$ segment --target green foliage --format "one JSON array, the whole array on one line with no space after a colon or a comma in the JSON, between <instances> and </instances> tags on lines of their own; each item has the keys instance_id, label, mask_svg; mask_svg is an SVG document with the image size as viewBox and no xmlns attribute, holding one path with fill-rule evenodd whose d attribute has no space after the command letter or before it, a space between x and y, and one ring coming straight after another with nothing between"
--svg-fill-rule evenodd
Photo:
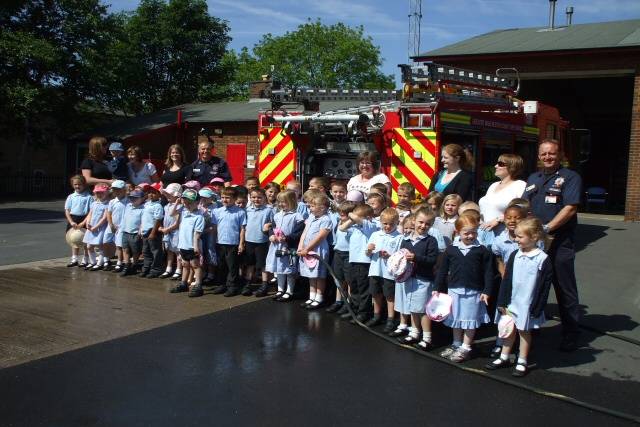
<instances>
[{"instance_id":1,"label":"green foliage","mask_svg":"<svg viewBox=\"0 0 640 427\"><path fill-rule=\"evenodd\" d=\"M384 74L379 70L382 63L379 47L375 46L371 37L364 36L363 26L352 28L340 23L328 26L318 21L301 24L296 31L288 32L282 36L264 35L261 41L253 47L252 54L246 49L234 54L234 60L237 64L238 71L235 77L236 87L245 90L248 82L260 79L261 75L272 74L274 78L289 86L360 88L394 88L393 76Z\"/></svg>"}]
</instances>

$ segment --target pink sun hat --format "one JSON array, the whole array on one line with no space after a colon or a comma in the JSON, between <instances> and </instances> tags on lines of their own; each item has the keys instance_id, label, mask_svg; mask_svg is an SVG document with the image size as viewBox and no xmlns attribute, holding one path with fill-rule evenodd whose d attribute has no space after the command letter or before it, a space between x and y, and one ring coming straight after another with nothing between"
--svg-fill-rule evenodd
<instances>
[{"instance_id":1,"label":"pink sun hat","mask_svg":"<svg viewBox=\"0 0 640 427\"><path fill-rule=\"evenodd\" d=\"M387 268L388 272L394 276L396 282L403 282L407 280L411 275L413 271L413 263L406 260L406 255L410 253L407 249L403 248L394 253L390 255L387 261Z\"/></svg>"},{"instance_id":2,"label":"pink sun hat","mask_svg":"<svg viewBox=\"0 0 640 427\"><path fill-rule=\"evenodd\" d=\"M198 181L194 180L189 180L191 181L187 181L184 185L185 188L192 189L199 191L201 187L200 183Z\"/></svg>"},{"instance_id":3,"label":"pink sun hat","mask_svg":"<svg viewBox=\"0 0 640 427\"><path fill-rule=\"evenodd\" d=\"M432 296L426 306L426 313L429 318L434 321L440 322L447 318L450 314L452 309L452 297L445 293L439 293L439 294Z\"/></svg>"},{"instance_id":4,"label":"pink sun hat","mask_svg":"<svg viewBox=\"0 0 640 427\"><path fill-rule=\"evenodd\" d=\"M307 255L303 257L303 260L305 264L309 269L313 269L317 266L319 261L318 259L318 255L317 253L313 251L309 251Z\"/></svg>"},{"instance_id":5,"label":"pink sun hat","mask_svg":"<svg viewBox=\"0 0 640 427\"><path fill-rule=\"evenodd\" d=\"M361 192L357 190L351 190L347 193L346 198L346 200L349 201L358 203L359 202L364 202L364 194Z\"/></svg>"},{"instance_id":6,"label":"pink sun hat","mask_svg":"<svg viewBox=\"0 0 640 427\"><path fill-rule=\"evenodd\" d=\"M515 327L515 322L512 316L508 314L500 315L500 319L497 326L498 330L498 336L504 339L508 338L513 332Z\"/></svg>"}]
</instances>

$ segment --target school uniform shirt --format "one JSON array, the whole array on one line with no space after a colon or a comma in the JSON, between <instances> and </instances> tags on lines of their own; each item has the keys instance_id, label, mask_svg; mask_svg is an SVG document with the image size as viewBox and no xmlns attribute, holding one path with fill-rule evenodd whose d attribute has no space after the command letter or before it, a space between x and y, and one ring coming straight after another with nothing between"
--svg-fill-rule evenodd
<instances>
[{"instance_id":1,"label":"school uniform shirt","mask_svg":"<svg viewBox=\"0 0 640 427\"><path fill-rule=\"evenodd\" d=\"M512 240L507 229L506 229L497 236L494 240L492 244L491 249L494 255L501 258L505 264L508 260L512 253L520 248L515 240ZM544 244L542 241L538 241L536 244L539 249L544 250Z\"/></svg>"},{"instance_id":2,"label":"school uniform shirt","mask_svg":"<svg viewBox=\"0 0 640 427\"><path fill-rule=\"evenodd\" d=\"M439 252L444 252L447 246L447 244L444 238L438 229L434 228L435 227L430 227L427 234L435 238L436 240Z\"/></svg>"},{"instance_id":3,"label":"school uniform shirt","mask_svg":"<svg viewBox=\"0 0 640 427\"><path fill-rule=\"evenodd\" d=\"M268 234L264 233L263 228L266 223L272 223L274 214L273 210L270 207L264 206L258 207L252 206L246 208L247 222L245 236L245 241L253 243L264 243L268 242Z\"/></svg>"},{"instance_id":4,"label":"school uniform shirt","mask_svg":"<svg viewBox=\"0 0 640 427\"><path fill-rule=\"evenodd\" d=\"M107 201L102 201L96 200L91 205L90 211L91 213L91 219L87 225L92 227L98 224L106 213L108 205ZM98 230L92 231L87 230L83 238L83 242L92 245L98 245L103 243L104 232L108 226L106 220Z\"/></svg>"},{"instance_id":5,"label":"school uniform shirt","mask_svg":"<svg viewBox=\"0 0 640 427\"><path fill-rule=\"evenodd\" d=\"M404 248L415 254L414 267L412 276L417 277L423 280L432 281L434 278L433 269L438 257L438 246L435 238L427 233L426 235L417 235L413 234L402 238L400 248Z\"/></svg>"},{"instance_id":6,"label":"school uniform shirt","mask_svg":"<svg viewBox=\"0 0 640 427\"><path fill-rule=\"evenodd\" d=\"M122 224L123 217L126 206L129 202L128 198L125 197L121 199L115 198L111 200L108 205L108 211L111 215L113 224L118 227Z\"/></svg>"},{"instance_id":7,"label":"school uniform shirt","mask_svg":"<svg viewBox=\"0 0 640 427\"><path fill-rule=\"evenodd\" d=\"M373 221L364 219L361 224L352 224L349 228L349 263L371 263L371 258L366 254L366 250L369 239L374 232L378 230Z\"/></svg>"},{"instance_id":8,"label":"school uniform shirt","mask_svg":"<svg viewBox=\"0 0 640 427\"><path fill-rule=\"evenodd\" d=\"M175 203L169 203L164 206L163 228L167 228L172 226L177 223L180 218L181 213L183 209L183 205L179 204ZM167 243L167 248L172 249L177 248L178 240L178 229L174 229L172 232L163 235L163 242Z\"/></svg>"},{"instance_id":9,"label":"school uniform shirt","mask_svg":"<svg viewBox=\"0 0 640 427\"><path fill-rule=\"evenodd\" d=\"M432 227L439 231L445 240L446 245L448 246L452 244L453 235L455 231L455 222L459 216L455 215L457 216L447 219L443 219L445 218L439 216L435 218L434 223Z\"/></svg>"},{"instance_id":10,"label":"school uniform shirt","mask_svg":"<svg viewBox=\"0 0 640 427\"><path fill-rule=\"evenodd\" d=\"M178 231L178 248L184 250L194 250L194 232L202 233L205 227L205 220L202 214L197 209L193 212L183 209L181 218L181 222Z\"/></svg>"},{"instance_id":11,"label":"school uniform shirt","mask_svg":"<svg viewBox=\"0 0 640 427\"><path fill-rule=\"evenodd\" d=\"M128 233L138 233L140 228L144 206L143 204L136 207L133 203L128 203L125 208L123 216L122 225L122 231Z\"/></svg>"},{"instance_id":12,"label":"school uniform shirt","mask_svg":"<svg viewBox=\"0 0 640 427\"><path fill-rule=\"evenodd\" d=\"M490 295L493 283L494 273L494 266L493 255L487 248L483 246L476 240L472 245L466 246L460 241L455 242L445 250L441 265L438 270L436 278L436 291L445 293L448 290L456 290L456 294L462 292L457 290L468 290L474 292L480 291L485 294Z\"/></svg>"},{"instance_id":13,"label":"school uniform shirt","mask_svg":"<svg viewBox=\"0 0 640 427\"><path fill-rule=\"evenodd\" d=\"M144 203L143 213L141 220L141 225L142 233L144 234L151 230L154 226L156 221L163 219L164 215L164 211L162 206L159 201L148 201Z\"/></svg>"},{"instance_id":14,"label":"school uniform shirt","mask_svg":"<svg viewBox=\"0 0 640 427\"><path fill-rule=\"evenodd\" d=\"M247 216L245 210L234 205L235 206L217 208L213 210L212 223L217 225L217 243L227 245L239 245L240 241L240 230L247 225Z\"/></svg>"},{"instance_id":15,"label":"school uniform shirt","mask_svg":"<svg viewBox=\"0 0 640 427\"><path fill-rule=\"evenodd\" d=\"M339 224L335 227L334 250L338 251L349 252L349 238L350 234L347 232L339 230Z\"/></svg>"},{"instance_id":16,"label":"school uniform shirt","mask_svg":"<svg viewBox=\"0 0 640 427\"><path fill-rule=\"evenodd\" d=\"M70 214L76 216L86 216L89 212L91 205L93 201L93 197L90 193L85 191L81 193L75 192L71 193L65 200L65 210L69 210Z\"/></svg>"},{"instance_id":17,"label":"school uniform shirt","mask_svg":"<svg viewBox=\"0 0 640 427\"><path fill-rule=\"evenodd\" d=\"M265 271L277 274L291 274L297 272L298 263L291 261L290 257L286 256L276 257L276 250L283 250L288 248L294 251L297 247L303 228L304 220L301 214L291 211L287 212L283 211L279 211L274 216L274 224L273 229L280 228L285 235L287 241L282 243L271 242L265 263Z\"/></svg>"},{"instance_id":18,"label":"school uniform shirt","mask_svg":"<svg viewBox=\"0 0 640 427\"><path fill-rule=\"evenodd\" d=\"M544 311L552 281L553 271L548 255L537 248L526 253L518 250L509 257L505 274L499 293L497 307L506 307L513 316L518 330L528 330L539 327L545 322Z\"/></svg>"},{"instance_id":19,"label":"school uniform shirt","mask_svg":"<svg viewBox=\"0 0 640 427\"><path fill-rule=\"evenodd\" d=\"M314 215L310 215L305 222L306 228L305 237L302 246L305 247L312 241L321 230L331 230L332 225L330 217L326 214L318 217ZM312 269L307 266L302 257L299 260L299 269L300 273L303 277L316 278L323 278L327 276L326 267L320 262ZM329 245L327 240L325 237L312 251L316 252L321 259L328 260L329 254Z\"/></svg>"},{"instance_id":20,"label":"school uniform shirt","mask_svg":"<svg viewBox=\"0 0 640 427\"><path fill-rule=\"evenodd\" d=\"M305 202L300 201L298 203L296 212L302 215L302 217L306 220L309 216L309 212L308 207Z\"/></svg>"},{"instance_id":21,"label":"school uniform shirt","mask_svg":"<svg viewBox=\"0 0 640 427\"><path fill-rule=\"evenodd\" d=\"M387 271L387 259L380 256L380 251L385 251L389 254L396 252L399 248L403 237L396 229L390 233L386 233L381 230L375 231L369 238L368 244L374 244L375 248L370 257L371 261L369 269L369 276L382 277L390 280L394 280L394 276Z\"/></svg>"}]
</instances>

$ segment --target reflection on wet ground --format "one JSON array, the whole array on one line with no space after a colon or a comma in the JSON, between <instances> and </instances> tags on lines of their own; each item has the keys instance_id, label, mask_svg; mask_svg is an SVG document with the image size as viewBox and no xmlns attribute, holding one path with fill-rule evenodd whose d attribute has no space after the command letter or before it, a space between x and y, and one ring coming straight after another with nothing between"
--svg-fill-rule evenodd
<instances>
[{"instance_id":1,"label":"reflection on wet ground","mask_svg":"<svg viewBox=\"0 0 640 427\"><path fill-rule=\"evenodd\" d=\"M565 425L626 425L621 420L467 373L395 346L330 315L302 310L295 304L281 304L263 300L22 365L0 371L3 403L0 407L2 425L54 425L75 426L98 425L237 425L387 425L452 423L459 425L507 423L525 426L538 426L543 418L557 420ZM536 371L526 381L540 381L552 386L557 382L572 383L576 376ZM629 385L591 379L589 389ZM637 389L627 388L627 398L638 395ZM469 365L483 364L486 359L478 359ZM606 405L609 400L598 400L599 405ZM575 388L585 387L577 382Z\"/></svg>"}]
</instances>

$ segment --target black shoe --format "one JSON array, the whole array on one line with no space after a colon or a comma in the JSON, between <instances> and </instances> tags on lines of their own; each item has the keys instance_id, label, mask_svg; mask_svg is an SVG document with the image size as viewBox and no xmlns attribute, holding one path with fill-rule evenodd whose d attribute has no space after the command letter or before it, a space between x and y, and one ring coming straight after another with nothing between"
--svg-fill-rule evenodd
<instances>
[{"instance_id":1,"label":"black shoe","mask_svg":"<svg viewBox=\"0 0 640 427\"><path fill-rule=\"evenodd\" d=\"M279 302L289 302L293 300L293 296L287 292L284 292L281 296L276 299Z\"/></svg>"},{"instance_id":2,"label":"black shoe","mask_svg":"<svg viewBox=\"0 0 640 427\"><path fill-rule=\"evenodd\" d=\"M375 315L365 323L365 326L370 327L374 327L381 324L383 321L382 317L378 315Z\"/></svg>"},{"instance_id":3,"label":"black shoe","mask_svg":"<svg viewBox=\"0 0 640 427\"><path fill-rule=\"evenodd\" d=\"M249 284L248 284L244 286L241 292L242 295L245 296L252 296L253 294L253 292Z\"/></svg>"},{"instance_id":4,"label":"black shoe","mask_svg":"<svg viewBox=\"0 0 640 427\"><path fill-rule=\"evenodd\" d=\"M398 342L402 344L408 345L412 345L418 343L420 340L420 338L416 336L408 335L405 337L398 338Z\"/></svg>"},{"instance_id":5,"label":"black shoe","mask_svg":"<svg viewBox=\"0 0 640 427\"><path fill-rule=\"evenodd\" d=\"M527 375L529 371L528 366L524 364L518 363L517 363L513 369L512 372L512 376L515 377L523 377ZM521 367L525 368L523 370L519 370L516 368Z\"/></svg>"},{"instance_id":6,"label":"black shoe","mask_svg":"<svg viewBox=\"0 0 640 427\"><path fill-rule=\"evenodd\" d=\"M189 288L186 283L182 282L180 282L173 287L168 291L171 293L177 293L186 292L190 289Z\"/></svg>"},{"instance_id":7,"label":"black shoe","mask_svg":"<svg viewBox=\"0 0 640 427\"><path fill-rule=\"evenodd\" d=\"M143 271L139 273L139 277L144 278L148 275L149 275L149 271Z\"/></svg>"},{"instance_id":8,"label":"black shoe","mask_svg":"<svg viewBox=\"0 0 640 427\"><path fill-rule=\"evenodd\" d=\"M79 261L72 261L67 264L67 267L75 267L79 265L78 262Z\"/></svg>"},{"instance_id":9,"label":"black shoe","mask_svg":"<svg viewBox=\"0 0 640 427\"><path fill-rule=\"evenodd\" d=\"M349 313L348 305L345 303L343 303L341 308L336 312L336 314L341 315L348 313Z\"/></svg>"},{"instance_id":10,"label":"black shoe","mask_svg":"<svg viewBox=\"0 0 640 427\"><path fill-rule=\"evenodd\" d=\"M433 347L433 345L431 341L420 340L420 341L415 344L414 343L414 348L419 349L417 350L427 351L431 350Z\"/></svg>"},{"instance_id":11,"label":"black shoe","mask_svg":"<svg viewBox=\"0 0 640 427\"><path fill-rule=\"evenodd\" d=\"M255 297L264 297L268 295L269 286L268 283L263 283L254 294Z\"/></svg>"},{"instance_id":12,"label":"black shoe","mask_svg":"<svg viewBox=\"0 0 640 427\"><path fill-rule=\"evenodd\" d=\"M489 358L493 360L498 359L500 356L502 351L502 347L500 346L495 346L492 350L490 354Z\"/></svg>"},{"instance_id":13,"label":"black shoe","mask_svg":"<svg viewBox=\"0 0 640 427\"><path fill-rule=\"evenodd\" d=\"M275 301L279 301L280 297L282 297L283 296L285 292L283 291L278 290L272 297L273 300Z\"/></svg>"},{"instance_id":14,"label":"black shoe","mask_svg":"<svg viewBox=\"0 0 640 427\"><path fill-rule=\"evenodd\" d=\"M323 302L319 302L314 300L306 307L309 310L316 310L322 307L323 306Z\"/></svg>"},{"instance_id":15,"label":"black shoe","mask_svg":"<svg viewBox=\"0 0 640 427\"><path fill-rule=\"evenodd\" d=\"M370 319L369 315L365 314L358 314L355 318L350 320L350 323L355 324L358 322L366 324L369 320Z\"/></svg>"},{"instance_id":16,"label":"black shoe","mask_svg":"<svg viewBox=\"0 0 640 427\"><path fill-rule=\"evenodd\" d=\"M114 273L118 273L122 272L123 267L121 266L123 265L115 265L113 269L111 271Z\"/></svg>"},{"instance_id":17,"label":"black shoe","mask_svg":"<svg viewBox=\"0 0 640 427\"><path fill-rule=\"evenodd\" d=\"M165 271L165 272L160 275L159 274L159 278L164 279L171 277L172 273L170 272Z\"/></svg>"},{"instance_id":18,"label":"black shoe","mask_svg":"<svg viewBox=\"0 0 640 427\"><path fill-rule=\"evenodd\" d=\"M300 307L303 308L307 308L313 301L314 300L308 299L306 301L299 304Z\"/></svg>"},{"instance_id":19,"label":"black shoe","mask_svg":"<svg viewBox=\"0 0 640 427\"><path fill-rule=\"evenodd\" d=\"M401 329L397 328L395 330L391 331L388 335L388 336L397 338L399 337L403 337L409 333L408 328Z\"/></svg>"},{"instance_id":20,"label":"black shoe","mask_svg":"<svg viewBox=\"0 0 640 427\"><path fill-rule=\"evenodd\" d=\"M203 296L204 293L202 288L201 285L193 285L189 287L188 296L189 297L198 297Z\"/></svg>"},{"instance_id":21,"label":"black shoe","mask_svg":"<svg viewBox=\"0 0 640 427\"><path fill-rule=\"evenodd\" d=\"M509 359L505 360L502 359L498 357L491 361L485 365L485 369L488 370L493 371L491 370L496 370L508 367L512 365ZM500 363L495 363L497 361Z\"/></svg>"},{"instance_id":22,"label":"black shoe","mask_svg":"<svg viewBox=\"0 0 640 427\"><path fill-rule=\"evenodd\" d=\"M240 294L240 289L237 287L229 287L225 293L222 295L225 297L232 297Z\"/></svg>"},{"instance_id":23,"label":"black shoe","mask_svg":"<svg viewBox=\"0 0 640 427\"><path fill-rule=\"evenodd\" d=\"M218 286L211 292L215 295L224 294L228 291L228 288L225 286Z\"/></svg>"},{"instance_id":24,"label":"black shoe","mask_svg":"<svg viewBox=\"0 0 640 427\"><path fill-rule=\"evenodd\" d=\"M332 304L332 305L325 309L326 312L330 313L334 313L339 311L343 306L343 302L341 301L337 301Z\"/></svg>"},{"instance_id":25,"label":"black shoe","mask_svg":"<svg viewBox=\"0 0 640 427\"><path fill-rule=\"evenodd\" d=\"M348 312L340 315L340 318L343 320L350 320L352 317L351 313L348 313Z\"/></svg>"},{"instance_id":26,"label":"black shoe","mask_svg":"<svg viewBox=\"0 0 640 427\"><path fill-rule=\"evenodd\" d=\"M162 275L159 273L151 273L147 275L146 278L149 279L159 278Z\"/></svg>"},{"instance_id":27,"label":"black shoe","mask_svg":"<svg viewBox=\"0 0 640 427\"><path fill-rule=\"evenodd\" d=\"M111 271L113 267L110 262L105 263L107 264L103 264L103 271Z\"/></svg>"},{"instance_id":28,"label":"black shoe","mask_svg":"<svg viewBox=\"0 0 640 427\"><path fill-rule=\"evenodd\" d=\"M385 326L383 329L383 333L388 334L389 334L395 330L396 326L396 324L394 320L392 319L388 319L385 324Z\"/></svg>"}]
</instances>

